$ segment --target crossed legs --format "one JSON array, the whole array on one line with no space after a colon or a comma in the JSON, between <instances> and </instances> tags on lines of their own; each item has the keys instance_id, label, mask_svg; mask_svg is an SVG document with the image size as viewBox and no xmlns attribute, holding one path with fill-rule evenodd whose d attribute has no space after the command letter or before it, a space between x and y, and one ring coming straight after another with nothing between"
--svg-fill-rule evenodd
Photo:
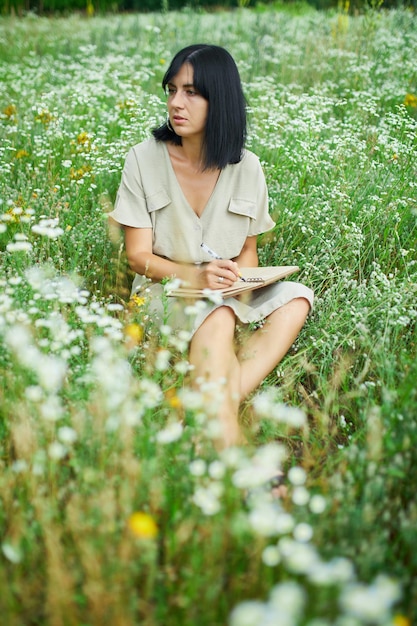
<instances>
[{"instance_id":1,"label":"crossed legs","mask_svg":"<svg viewBox=\"0 0 417 626\"><path fill-rule=\"evenodd\" d=\"M262 381L283 358L294 341L305 322L310 306L305 298L296 298L275 311L267 318L263 327L252 333L236 354L234 337L236 321L234 311L225 305L213 311L196 332L191 342L189 359L193 367L193 378L196 385L204 385L209 400L217 404L217 413L222 429L219 445L225 447L242 443L243 439L238 422L239 405Z\"/></svg>"}]
</instances>

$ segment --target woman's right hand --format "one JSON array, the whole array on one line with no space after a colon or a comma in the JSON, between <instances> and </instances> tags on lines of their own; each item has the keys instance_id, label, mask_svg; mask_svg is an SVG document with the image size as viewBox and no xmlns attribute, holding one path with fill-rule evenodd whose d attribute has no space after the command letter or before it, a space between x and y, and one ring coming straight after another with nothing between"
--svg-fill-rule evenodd
<instances>
[{"instance_id":1,"label":"woman's right hand","mask_svg":"<svg viewBox=\"0 0 417 626\"><path fill-rule=\"evenodd\" d=\"M185 264L179 264L154 254L152 250L152 229L146 228L126 227L124 229L127 256L131 269L137 273L145 276L156 282L160 282L164 277L176 277L180 279L188 286L200 289L220 289L232 286L239 277L238 264L232 260L222 259L216 260L197 266L191 263Z\"/></svg>"},{"instance_id":2,"label":"woman's right hand","mask_svg":"<svg viewBox=\"0 0 417 626\"><path fill-rule=\"evenodd\" d=\"M233 261L225 259L215 260L201 265L198 271L198 278L199 286L202 290L206 288L211 290L221 289L232 286L239 277L239 271L238 264Z\"/></svg>"}]
</instances>

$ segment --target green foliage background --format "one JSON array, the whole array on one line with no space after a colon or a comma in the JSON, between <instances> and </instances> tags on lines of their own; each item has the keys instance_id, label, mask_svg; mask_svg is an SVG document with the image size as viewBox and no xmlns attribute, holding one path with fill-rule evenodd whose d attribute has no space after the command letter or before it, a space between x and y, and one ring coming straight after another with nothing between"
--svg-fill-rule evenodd
<instances>
[{"instance_id":1,"label":"green foliage background","mask_svg":"<svg viewBox=\"0 0 417 626\"><path fill-rule=\"evenodd\" d=\"M345 2L339 0L192 0L0 0L0 13L21 15L32 11L39 14L49 14L79 12L93 13L138 12L163 11L184 9L205 10L227 10L239 7L257 7L261 10L266 7L273 7L294 12L302 11L309 6L320 10L341 7L347 8L352 12L362 12L370 7L392 8L401 6L415 8L417 0L349 0Z\"/></svg>"},{"instance_id":2,"label":"green foliage background","mask_svg":"<svg viewBox=\"0 0 417 626\"><path fill-rule=\"evenodd\" d=\"M371 8L352 17L346 7L327 13L304 9L301 15L258 7L221 12L190 11L87 17L83 16L0 18L0 375L0 615L6 624L185 626L227 624L233 608L249 598L265 602L274 586L290 582L303 599L304 613L290 618L299 626L346 624L408 626L417 622L417 398L415 381L417 377L417 22L411 10L380 11ZM127 330L132 323L138 333L149 324L145 308L129 303L129 282L120 236L108 232L106 214L114 201L126 151L165 117L165 100L159 84L169 59L182 45L204 39L227 46L237 60L250 106L249 147L259 155L265 170L276 228L258 241L263 264L300 264L300 280L315 288L316 308L291 351L263 387L263 414L248 405L242 413L255 445L228 457L215 453L203 419L207 408L184 396L184 350L171 336L156 332L131 344ZM237 470L252 469L275 441L284 442L289 452L284 467L305 470L306 485L289 484L290 496L284 503L252 500L234 481ZM386 597L374 581L384 573L399 581L403 592L394 614L367 617L366 609L379 610ZM159 525L158 537L144 542L130 534L128 521L134 511L144 512ZM358 618L344 595L351 591L348 562L355 570L362 599ZM301 429L284 421L294 406L307 417ZM312 505L317 495L326 501L320 515ZM177 438L166 438L179 423L185 426ZM265 533L264 521L270 519L280 525ZM265 548L282 561L265 560ZM299 533L313 531L310 542Z\"/></svg>"}]
</instances>

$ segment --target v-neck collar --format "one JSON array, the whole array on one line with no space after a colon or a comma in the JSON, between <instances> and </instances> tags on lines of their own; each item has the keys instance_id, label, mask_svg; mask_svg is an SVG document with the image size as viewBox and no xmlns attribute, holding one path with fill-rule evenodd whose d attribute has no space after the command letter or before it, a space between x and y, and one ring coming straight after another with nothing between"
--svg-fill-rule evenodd
<instances>
[{"instance_id":1,"label":"v-neck collar","mask_svg":"<svg viewBox=\"0 0 417 626\"><path fill-rule=\"evenodd\" d=\"M174 179L177 186L187 207L198 220L202 219L216 192L223 174L225 168L221 169L217 178L216 182L210 195L200 215L196 213L190 204L181 186L172 163L168 148L165 142L162 143L165 154L165 157L168 163L168 167L170 170L171 175Z\"/></svg>"}]
</instances>

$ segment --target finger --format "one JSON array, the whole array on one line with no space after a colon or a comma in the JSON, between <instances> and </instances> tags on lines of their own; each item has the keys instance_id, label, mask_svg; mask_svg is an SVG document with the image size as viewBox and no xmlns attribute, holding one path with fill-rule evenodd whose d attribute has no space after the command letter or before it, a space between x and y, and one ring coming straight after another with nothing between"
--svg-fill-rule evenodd
<instances>
[{"instance_id":1,"label":"finger","mask_svg":"<svg viewBox=\"0 0 417 626\"><path fill-rule=\"evenodd\" d=\"M223 260L219 260L215 261L217 268L221 268L233 273L236 276L238 276L239 269L237 263L233 261L225 259L221 259Z\"/></svg>"},{"instance_id":2,"label":"finger","mask_svg":"<svg viewBox=\"0 0 417 626\"><path fill-rule=\"evenodd\" d=\"M226 278L218 272L217 273L209 276L208 279L207 284L208 288L213 289L221 289L227 287L231 285L231 282Z\"/></svg>"},{"instance_id":3,"label":"finger","mask_svg":"<svg viewBox=\"0 0 417 626\"><path fill-rule=\"evenodd\" d=\"M227 280L235 280L235 275L228 267L220 266L216 263L210 263L206 269L206 274L209 281L213 280L218 283L221 276L222 281Z\"/></svg>"},{"instance_id":4,"label":"finger","mask_svg":"<svg viewBox=\"0 0 417 626\"><path fill-rule=\"evenodd\" d=\"M221 273L218 272L214 277L215 288L230 287L236 282L237 278L232 272L226 270Z\"/></svg>"},{"instance_id":5,"label":"finger","mask_svg":"<svg viewBox=\"0 0 417 626\"><path fill-rule=\"evenodd\" d=\"M238 281L239 275L239 271L234 272L234 271L229 270L225 270L227 271L223 274L224 278L232 283L236 282L237 279Z\"/></svg>"}]
</instances>

